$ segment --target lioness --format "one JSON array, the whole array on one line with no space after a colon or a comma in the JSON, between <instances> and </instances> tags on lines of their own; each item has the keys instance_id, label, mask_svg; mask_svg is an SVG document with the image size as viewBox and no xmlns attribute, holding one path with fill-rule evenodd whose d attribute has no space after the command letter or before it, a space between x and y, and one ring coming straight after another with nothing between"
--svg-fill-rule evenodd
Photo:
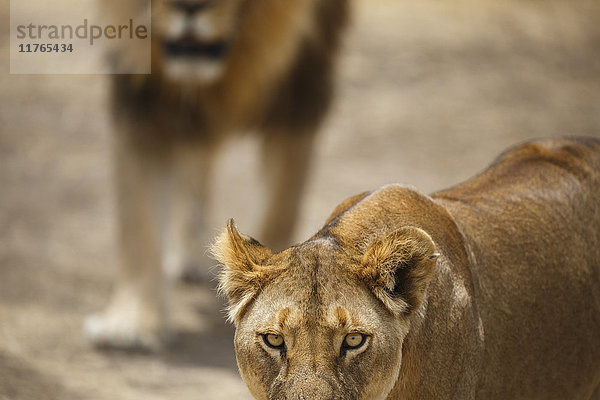
<instances>
[{"instance_id":1,"label":"lioness","mask_svg":"<svg viewBox=\"0 0 600 400\"><path fill-rule=\"evenodd\" d=\"M264 151L265 180L270 189L266 220L261 238L271 246L287 246L295 221L314 136L327 110L331 98L334 58L347 17L348 0L152 0L151 75L113 75L112 106L119 129L115 141L118 222L121 261L116 291L106 311L87 320L86 331L96 345L159 348L168 332L164 270L175 276L186 266L205 254L197 239L203 215L202 205L206 197L206 181L213 155L225 137L249 130L260 132ZM116 21L127 20L148 9L146 0L107 0L102 2L107 15ZM112 61L128 66L141 60L129 41L120 41Z\"/></svg>"},{"instance_id":2,"label":"lioness","mask_svg":"<svg viewBox=\"0 0 600 400\"><path fill-rule=\"evenodd\" d=\"M236 324L235 345L239 369L252 394L259 399L600 399L600 141L593 138L543 140L520 145L502 154L488 170L458 186L427 196L410 187L391 185L347 199L336 208L319 232L307 241L276 254L249 237L239 234L232 221L213 246L214 255L224 265L220 284L229 301L229 317Z\"/></svg>"}]
</instances>

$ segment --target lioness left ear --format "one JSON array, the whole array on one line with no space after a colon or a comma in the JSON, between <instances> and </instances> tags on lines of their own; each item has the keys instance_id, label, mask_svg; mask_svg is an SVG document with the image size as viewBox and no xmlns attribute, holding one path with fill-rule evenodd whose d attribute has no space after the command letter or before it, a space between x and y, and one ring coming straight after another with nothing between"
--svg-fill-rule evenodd
<instances>
[{"instance_id":1,"label":"lioness left ear","mask_svg":"<svg viewBox=\"0 0 600 400\"><path fill-rule=\"evenodd\" d=\"M369 248L363 256L360 273L375 295L394 313L410 313L419 308L422 302L429 284L434 274L437 256L435 244L429 234L417 227L403 227L376 240Z\"/></svg>"},{"instance_id":2,"label":"lioness left ear","mask_svg":"<svg viewBox=\"0 0 600 400\"><path fill-rule=\"evenodd\" d=\"M255 296L266 278L268 271L261 265L272 255L271 251L252 238L241 234L237 231L234 221L230 219L225 230L215 241L211 248L211 254L223 267L219 277L219 290L227 296L229 304L228 311L230 321L237 322L248 304Z\"/></svg>"}]
</instances>

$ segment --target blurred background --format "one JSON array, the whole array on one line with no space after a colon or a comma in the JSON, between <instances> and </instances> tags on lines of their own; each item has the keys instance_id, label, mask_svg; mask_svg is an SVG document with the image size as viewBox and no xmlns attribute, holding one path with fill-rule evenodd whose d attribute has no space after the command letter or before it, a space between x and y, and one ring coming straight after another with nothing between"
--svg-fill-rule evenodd
<instances>
[{"instance_id":1,"label":"blurred background","mask_svg":"<svg viewBox=\"0 0 600 400\"><path fill-rule=\"evenodd\" d=\"M355 0L353 20L340 61L336 102L320 135L296 237L300 242L316 231L336 204L348 196L392 182L408 183L427 193L458 183L484 168L507 146L530 138L569 135L600 135L600 3L596 0L451 0ZM250 397L237 372L232 342L233 329L224 322L223 305L211 286L179 286L176 292L178 343L168 352L152 355L98 352L90 348L80 332L84 316L105 306L116 268L110 159L111 127L107 105L108 77L102 76L8 75L9 1L0 1L3 25L0 38L0 207L0 399L127 399L245 399ZM215 234L233 216L242 233L257 234L263 211L257 145L249 136L231 144L220 158L214 181L210 224Z\"/></svg>"}]
</instances>

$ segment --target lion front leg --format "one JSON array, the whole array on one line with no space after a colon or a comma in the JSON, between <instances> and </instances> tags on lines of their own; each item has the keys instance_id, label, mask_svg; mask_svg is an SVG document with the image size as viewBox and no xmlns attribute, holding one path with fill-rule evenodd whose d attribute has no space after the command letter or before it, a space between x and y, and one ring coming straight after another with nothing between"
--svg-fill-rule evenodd
<instances>
[{"instance_id":1,"label":"lion front leg","mask_svg":"<svg viewBox=\"0 0 600 400\"><path fill-rule=\"evenodd\" d=\"M200 142L174 145L173 153L172 172L168 191L170 196L167 217L163 227L163 264L166 275L172 282L182 278L186 280L207 282L212 279L206 267L206 244L209 239L204 237L206 229L205 212L208 195L208 189L207 185L217 145L213 143Z\"/></svg>"},{"instance_id":2,"label":"lion front leg","mask_svg":"<svg viewBox=\"0 0 600 400\"><path fill-rule=\"evenodd\" d=\"M260 238L269 247L277 251L289 246L299 213L301 197L307 179L314 138L314 130L308 130L303 132L269 132L265 135L263 145L263 164L267 186L268 197L267 201L266 216Z\"/></svg>"},{"instance_id":3,"label":"lion front leg","mask_svg":"<svg viewBox=\"0 0 600 400\"><path fill-rule=\"evenodd\" d=\"M106 347L156 349L162 346L168 337L168 328L166 310L167 283L163 276L160 252L160 216L164 211L164 191L166 179L167 159L163 153L156 153L134 144L123 138L117 138L117 148L115 154L115 175L117 186L118 233L120 262L115 290L107 308L99 314L88 317L85 322L85 333L96 346Z\"/></svg>"}]
</instances>

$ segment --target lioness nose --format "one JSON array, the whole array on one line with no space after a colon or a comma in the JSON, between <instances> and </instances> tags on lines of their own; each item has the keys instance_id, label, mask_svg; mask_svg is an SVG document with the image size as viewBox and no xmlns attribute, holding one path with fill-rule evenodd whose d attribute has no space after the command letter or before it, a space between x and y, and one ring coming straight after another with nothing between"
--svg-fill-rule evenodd
<instances>
[{"instance_id":1,"label":"lioness nose","mask_svg":"<svg viewBox=\"0 0 600 400\"><path fill-rule=\"evenodd\" d=\"M286 391L286 398L290 399L307 400L333 400L337 399L336 392L333 385L324 379L314 376L308 377L304 376L304 377L293 379Z\"/></svg>"},{"instance_id":2,"label":"lioness nose","mask_svg":"<svg viewBox=\"0 0 600 400\"><path fill-rule=\"evenodd\" d=\"M208 6L211 2L210 0L204 1L182 0L176 0L171 3L174 8L178 9L188 15L192 15L200 11Z\"/></svg>"}]
</instances>

